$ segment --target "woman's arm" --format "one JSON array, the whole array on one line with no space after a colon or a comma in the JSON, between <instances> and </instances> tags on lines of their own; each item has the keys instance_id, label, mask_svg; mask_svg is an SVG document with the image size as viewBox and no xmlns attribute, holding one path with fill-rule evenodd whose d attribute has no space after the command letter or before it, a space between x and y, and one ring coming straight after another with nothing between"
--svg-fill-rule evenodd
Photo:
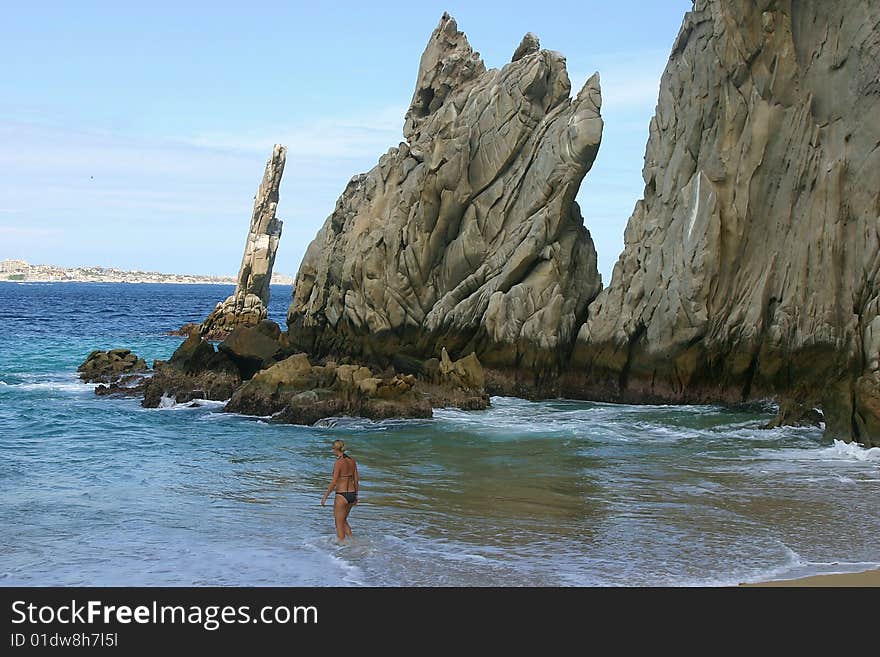
<instances>
[{"instance_id":1,"label":"woman's arm","mask_svg":"<svg viewBox=\"0 0 880 657\"><path fill-rule=\"evenodd\" d=\"M336 486L338 478L340 467L340 463L337 461L334 465L334 467L331 480L329 485L321 500L321 505L324 506L327 498Z\"/></svg>"},{"instance_id":2,"label":"woman's arm","mask_svg":"<svg viewBox=\"0 0 880 657\"><path fill-rule=\"evenodd\" d=\"M354 503L357 504L359 500L359 478L357 466L356 461L354 464L354 478L353 476L354 481L355 501Z\"/></svg>"}]
</instances>

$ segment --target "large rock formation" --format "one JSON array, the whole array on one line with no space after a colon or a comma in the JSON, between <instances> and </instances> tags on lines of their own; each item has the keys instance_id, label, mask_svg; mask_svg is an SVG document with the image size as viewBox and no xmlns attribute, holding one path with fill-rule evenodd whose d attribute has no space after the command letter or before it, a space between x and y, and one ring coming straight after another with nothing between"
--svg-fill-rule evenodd
<instances>
[{"instance_id":1,"label":"large rock formation","mask_svg":"<svg viewBox=\"0 0 880 657\"><path fill-rule=\"evenodd\" d=\"M880 444L880 369L880 278L880 4L861 0L822 1L818 0L699 0L686 16L662 80L657 112L651 123L643 174L646 186L626 229L624 251L614 269L611 285L595 300L577 337L572 370L566 375L564 392L581 397L629 401L718 402L779 395L785 408L822 406L828 434Z\"/></svg>"},{"instance_id":2,"label":"large rock formation","mask_svg":"<svg viewBox=\"0 0 880 657\"><path fill-rule=\"evenodd\" d=\"M353 178L307 251L297 276L288 322L291 343L313 355L347 354L379 361L401 355L438 358L444 345L456 357L474 351L486 366L516 371L530 378L556 370L565 357L590 302L601 288L594 247L575 200L580 183L595 159L602 133L598 75L592 76L573 100L564 58L556 52L541 50L536 37L527 34L510 64L488 71L452 18L444 14L422 57L416 87L404 124L405 143L389 150L371 171Z\"/></svg>"},{"instance_id":3,"label":"large rock formation","mask_svg":"<svg viewBox=\"0 0 880 657\"><path fill-rule=\"evenodd\" d=\"M254 326L267 317L272 271L282 229L282 222L276 218L276 210L279 197L279 190L286 159L286 147L275 145L256 195L242 261L234 294L218 305L198 328L199 334L209 339L223 339L239 326Z\"/></svg>"},{"instance_id":4,"label":"large rock formation","mask_svg":"<svg viewBox=\"0 0 880 657\"><path fill-rule=\"evenodd\" d=\"M528 33L505 68L488 71L449 15L444 15L421 60L416 89L404 123L405 142L383 155L373 170L353 178L308 250L298 273L285 335L255 312L219 349L196 336L152 377L149 398L233 395L226 409L301 423L343 413L382 417L425 417L439 404L482 409L488 402L483 386L534 395L551 394L625 402L736 402L773 397L780 401L779 423L815 424L824 420L828 435L880 445L880 92L880 4L863 0L698 0L686 16L664 75L646 152L644 197L635 207L610 287L602 292L593 245L574 198L596 155L603 128L597 75L572 100L564 60ZM262 284L247 254L233 305L240 313ZM275 214L268 167L251 226Z\"/></svg>"}]
</instances>

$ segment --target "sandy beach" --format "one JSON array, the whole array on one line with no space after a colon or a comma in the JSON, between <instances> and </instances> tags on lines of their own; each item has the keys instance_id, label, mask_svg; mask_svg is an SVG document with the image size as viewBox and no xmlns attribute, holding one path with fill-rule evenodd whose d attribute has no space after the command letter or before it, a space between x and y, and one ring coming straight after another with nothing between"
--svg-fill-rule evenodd
<instances>
[{"instance_id":1,"label":"sandy beach","mask_svg":"<svg viewBox=\"0 0 880 657\"><path fill-rule=\"evenodd\" d=\"M880 569L876 569L862 572L820 575L790 580L781 580L739 585L746 587L880 587Z\"/></svg>"}]
</instances>

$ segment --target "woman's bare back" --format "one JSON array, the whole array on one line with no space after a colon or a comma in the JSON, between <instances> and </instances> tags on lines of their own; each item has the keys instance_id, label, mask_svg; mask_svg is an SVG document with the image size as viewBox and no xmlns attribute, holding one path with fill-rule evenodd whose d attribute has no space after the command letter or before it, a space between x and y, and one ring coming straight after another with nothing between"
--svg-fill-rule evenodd
<instances>
[{"instance_id":1,"label":"woman's bare back","mask_svg":"<svg viewBox=\"0 0 880 657\"><path fill-rule=\"evenodd\" d=\"M337 474L337 483L335 488L336 492L354 492L356 489L355 483L356 467L354 460L350 457L344 456L338 459L336 466L339 470Z\"/></svg>"}]
</instances>

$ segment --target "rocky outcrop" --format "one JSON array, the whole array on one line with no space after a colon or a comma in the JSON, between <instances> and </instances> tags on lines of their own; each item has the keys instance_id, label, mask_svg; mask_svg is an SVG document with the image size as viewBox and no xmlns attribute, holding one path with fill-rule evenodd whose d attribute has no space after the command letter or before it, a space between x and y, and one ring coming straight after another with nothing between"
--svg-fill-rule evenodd
<instances>
[{"instance_id":1,"label":"rocky outcrop","mask_svg":"<svg viewBox=\"0 0 880 657\"><path fill-rule=\"evenodd\" d=\"M187 374L162 361L157 361L154 367L155 372L146 385L143 392L142 407L155 408L163 405L167 402L180 404L202 399L206 400L223 401L229 399L241 382L235 371L204 371L194 374Z\"/></svg>"},{"instance_id":2,"label":"rocky outcrop","mask_svg":"<svg viewBox=\"0 0 880 657\"><path fill-rule=\"evenodd\" d=\"M84 361L77 369L80 379L85 382L102 383L107 384L118 383L123 376L149 371L144 359L139 357L128 349L113 349L106 351L96 350L91 352Z\"/></svg>"},{"instance_id":3,"label":"rocky outcrop","mask_svg":"<svg viewBox=\"0 0 880 657\"><path fill-rule=\"evenodd\" d=\"M428 418L432 416L432 407L455 406L469 410L484 409L490 404L482 386L483 372L478 359L472 354L454 363L443 350L443 359L434 371L429 365L418 368L423 372L435 371L435 376L400 373L391 368L381 371L354 363L339 364L329 359L314 365L305 353L295 354L261 371L237 390L226 406L225 411L262 416L273 416L274 421L299 424L312 424L321 419L343 415L364 417L376 420L392 418Z\"/></svg>"},{"instance_id":4,"label":"rocky outcrop","mask_svg":"<svg viewBox=\"0 0 880 657\"><path fill-rule=\"evenodd\" d=\"M277 324L268 320L264 320L254 327L240 327L233 331L218 347L219 352L225 354L237 367L243 380L249 379L260 370L267 367L283 354L283 346L279 340L280 330Z\"/></svg>"},{"instance_id":5,"label":"rocky outcrop","mask_svg":"<svg viewBox=\"0 0 880 657\"><path fill-rule=\"evenodd\" d=\"M279 197L279 190L286 159L286 147L275 145L256 195L252 217L249 228L243 257L234 294L218 305L198 328L199 334L208 339L222 340L236 328L254 326L267 317L272 270L282 230L282 222L276 218L276 210ZM184 326L179 332L191 333Z\"/></svg>"},{"instance_id":6,"label":"rocky outcrop","mask_svg":"<svg viewBox=\"0 0 880 657\"><path fill-rule=\"evenodd\" d=\"M611 284L589 308L589 317L580 330L563 392L574 396L622 401L734 402L767 396L780 397L782 410L823 408L827 434L879 445L880 244L880 4L858 0L827 2L697 0L683 23L662 81L656 114L651 123L644 168L645 191L626 227L624 252L615 266Z\"/></svg>"},{"instance_id":7,"label":"rocky outcrop","mask_svg":"<svg viewBox=\"0 0 880 657\"><path fill-rule=\"evenodd\" d=\"M94 391L96 395L118 398L122 398L139 397L143 395L149 382L151 377L143 373L122 375L120 378L108 384L100 384L96 386Z\"/></svg>"},{"instance_id":8,"label":"rocky outcrop","mask_svg":"<svg viewBox=\"0 0 880 657\"><path fill-rule=\"evenodd\" d=\"M573 99L563 56L540 48L537 38L528 34L508 65L488 71L452 18L444 14L422 57L416 87L404 124L405 143L389 150L370 172L353 177L306 254L298 273L287 321L291 345L316 357L348 355L383 364L396 357L439 358L442 346L458 357L474 351L484 365L534 379L555 371L566 358L577 327L584 321L587 306L601 288L594 247L574 198L598 151L602 131L599 80L595 74Z\"/></svg>"},{"instance_id":9,"label":"rocky outcrop","mask_svg":"<svg viewBox=\"0 0 880 657\"><path fill-rule=\"evenodd\" d=\"M210 341L196 334L190 335L175 351L168 361L155 361L154 366L155 374L146 386L143 405L149 407L159 406L163 397L178 403L185 403L195 399L228 400L244 381L251 379L256 373L270 366L285 356L285 348L279 326L268 320L263 320L253 327L237 327L216 349Z\"/></svg>"},{"instance_id":10,"label":"rocky outcrop","mask_svg":"<svg viewBox=\"0 0 880 657\"><path fill-rule=\"evenodd\" d=\"M215 349L212 343L199 336L194 334L182 343L167 362L159 360L154 362L154 374L144 385L142 405L149 408L154 408L162 405L164 399L177 403L184 403L199 399L221 401L229 399L242 380L241 374L235 363L224 353Z\"/></svg>"},{"instance_id":11,"label":"rocky outcrop","mask_svg":"<svg viewBox=\"0 0 880 657\"><path fill-rule=\"evenodd\" d=\"M454 362L443 349L441 359L424 362L411 358L406 361L420 372L418 376L389 367L382 369L366 367L356 362L337 363L331 359L313 363L303 352L287 356L283 335L276 324L266 321L253 328L237 328L216 350L212 342L193 334L180 345L168 361L155 361L153 376L135 388L112 389L98 394L143 394L142 406L156 407L169 403L186 403L200 399L229 401L224 411L260 416L272 415L275 422L310 424L327 417L347 415L375 419L432 417L432 407L454 406L470 410L488 408L490 398L485 394L483 367L473 354Z\"/></svg>"},{"instance_id":12,"label":"rocky outcrop","mask_svg":"<svg viewBox=\"0 0 880 657\"><path fill-rule=\"evenodd\" d=\"M189 322L183 324L180 328L171 330L167 332L167 335L184 337L188 337L192 335L200 335L201 323Z\"/></svg>"}]
</instances>

